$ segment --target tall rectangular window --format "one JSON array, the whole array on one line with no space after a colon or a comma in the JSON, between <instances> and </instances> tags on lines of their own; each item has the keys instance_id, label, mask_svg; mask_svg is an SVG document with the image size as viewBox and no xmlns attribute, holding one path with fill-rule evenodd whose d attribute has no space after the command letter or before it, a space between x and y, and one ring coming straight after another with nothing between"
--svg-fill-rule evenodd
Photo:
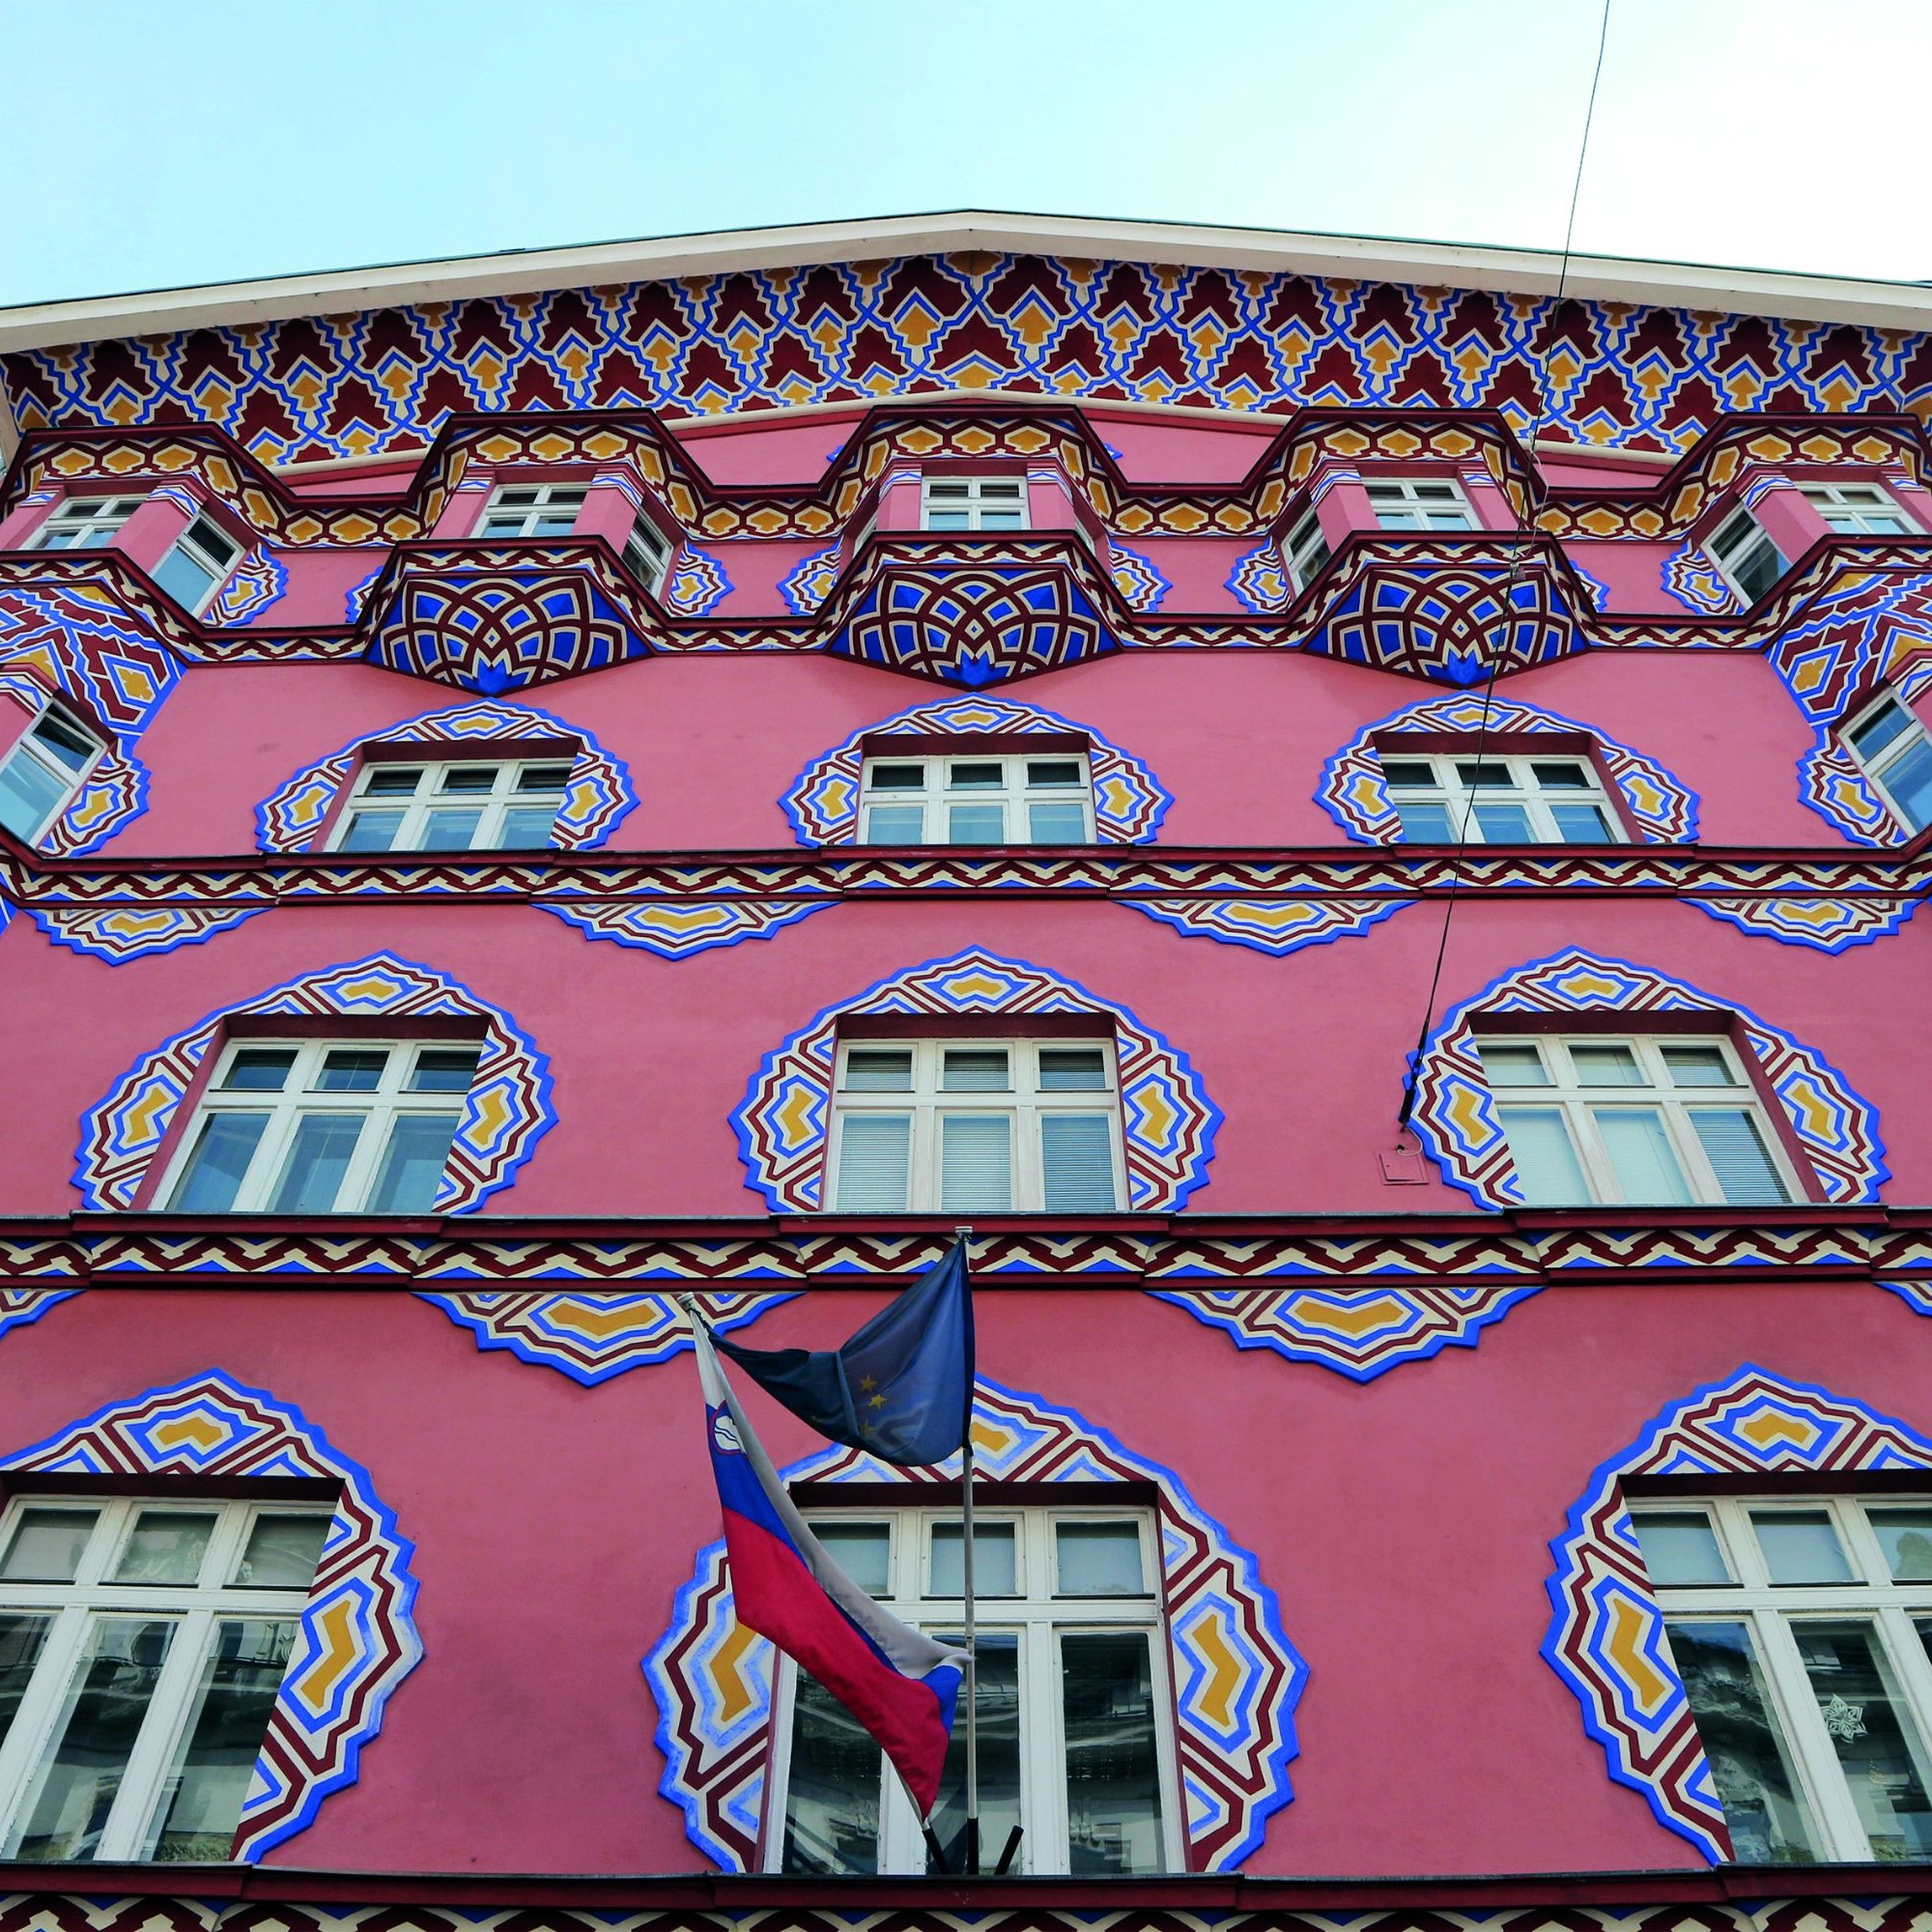
<instances>
[{"instance_id":1,"label":"tall rectangular window","mask_svg":"<svg viewBox=\"0 0 1932 1932\"><path fill-rule=\"evenodd\" d=\"M1290 534L1284 546L1284 559L1292 582L1296 590L1305 589L1330 559L1332 552L1316 511L1312 507Z\"/></svg>"},{"instance_id":2,"label":"tall rectangular window","mask_svg":"<svg viewBox=\"0 0 1932 1932\"><path fill-rule=\"evenodd\" d=\"M921 757L882 756L866 758L862 775L862 838L867 844L1083 844L1094 840L1089 763L1084 753L1056 751L1013 755L987 753Z\"/></svg>"},{"instance_id":3,"label":"tall rectangular window","mask_svg":"<svg viewBox=\"0 0 1932 1932\"><path fill-rule=\"evenodd\" d=\"M975 476L951 473L925 476L922 482L922 528L930 531L980 531L1021 530L1028 527L1027 483L1023 475Z\"/></svg>"},{"instance_id":4,"label":"tall rectangular window","mask_svg":"<svg viewBox=\"0 0 1932 1932\"><path fill-rule=\"evenodd\" d=\"M241 557L242 548L206 514L196 517L152 571L156 584L192 613L199 613L213 599Z\"/></svg>"},{"instance_id":5,"label":"tall rectangular window","mask_svg":"<svg viewBox=\"0 0 1932 1932\"><path fill-rule=\"evenodd\" d=\"M67 498L34 530L27 547L38 550L98 549L106 547L145 500L139 497L83 497Z\"/></svg>"},{"instance_id":6,"label":"tall rectangular window","mask_svg":"<svg viewBox=\"0 0 1932 1932\"><path fill-rule=\"evenodd\" d=\"M1923 831L1932 821L1932 742L1916 715L1890 694L1886 694L1840 730L1853 754L1903 820L1913 831Z\"/></svg>"},{"instance_id":7,"label":"tall rectangular window","mask_svg":"<svg viewBox=\"0 0 1932 1932\"><path fill-rule=\"evenodd\" d=\"M1489 754L1480 759L1444 753L1433 756L1382 756L1380 762L1385 784L1400 818L1405 841L1425 843L1549 842L1599 844L1624 841L1625 831L1590 762L1577 756L1504 756Z\"/></svg>"},{"instance_id":8,"label":"tall rectangular window","mask_svg":"<svg viewBox=\"0 0 1932 1932\"><path fill-rule=\"evenodd\" d=\"M622 550L623 561L635 577L649 590L656 593L662 584L675 547L670 539L648 514L640 512Z\"/></svg>"},{"instance_id":9,"label":"tall rectangular window","mask_svg":"<svg viewBox=\"0 0 1932 1932\"><path fill-rule=\"evenodd\" d=\"M24 842L33 842L66 806L103 751L102 744L65 712L49 706L0 759L0 823Z\"/></svg>"},{"instance_id":10,"label":"tall rectangular window","mask_svg":"<svg viewBox=\"0 0 1932 1932\"><path fill-rule=\"evenodd\" d=\"M347 852L453 851L543 848L553 844L555 818L568 789L572 765L568 760L547 759L486 762L465 759L428 762L377 761L364 767L329 836L329 849Z\"/></svg>"}]
</instances>

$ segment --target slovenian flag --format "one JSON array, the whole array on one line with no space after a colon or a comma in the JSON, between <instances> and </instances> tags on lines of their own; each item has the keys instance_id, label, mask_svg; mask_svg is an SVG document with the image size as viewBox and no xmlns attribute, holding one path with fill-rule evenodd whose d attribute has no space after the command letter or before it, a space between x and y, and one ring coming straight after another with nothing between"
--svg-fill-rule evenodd
<instances>
[{"instance_id":1,"label":"slovenian flag","mask_svg":"<svg viewBox=\"0 0 1932 1932\"><path fill-rule=\"evenodd\" d=\"M877 1742L902 1778L923 1820L937 1801L965 1657L892 1617L836 1565L799 1515L773 1465L736 1403L702 1321L694 1321L695 1341L707 1416L708 1441L722 1507L735 1614L741 1624L768 1637L838 1699Z\"/></svg>"}]
</instances>

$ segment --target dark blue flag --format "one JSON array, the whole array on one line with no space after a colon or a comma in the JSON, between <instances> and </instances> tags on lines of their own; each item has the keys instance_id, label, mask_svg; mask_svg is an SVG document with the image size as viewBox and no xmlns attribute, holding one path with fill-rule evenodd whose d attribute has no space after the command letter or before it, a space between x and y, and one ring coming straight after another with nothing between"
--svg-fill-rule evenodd
<instances>
[{"instance_id":1,"label":"dark blue flag","mask_svg":"<svg viewBox=\"0 0 1932 1932\"><path fill-rule=\"evenodd\" d=\"M903 1466L934 1465L964 1446L971 1414L975 1365L974 1326L966 1254L963 1240L919 1281L865 1324L838 1350L754 1350L714 1335L715 1348L745 1369L764 1389L823 1435Z\"/></svg>"}]
</instances>

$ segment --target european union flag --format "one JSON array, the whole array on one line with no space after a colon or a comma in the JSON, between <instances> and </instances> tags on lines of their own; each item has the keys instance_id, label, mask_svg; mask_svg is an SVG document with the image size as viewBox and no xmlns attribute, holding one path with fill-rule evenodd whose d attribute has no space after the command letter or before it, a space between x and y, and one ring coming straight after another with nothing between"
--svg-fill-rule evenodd
<instances>
[{"instance_id":1,"label":"european union flag","mask_svg":"<svg viewBox=\"0 0 1932 1932\"><path fill-rule=\"evenodd\" d=\"M934 1465L964 1446L970 1421L975 1371L975 1341L969 1274L963 1239L947 1257L834 1351L751 1349L715 1335L715 1346L753 1377L769 1393L823 1435L903 1466Z\"/></svg>"}]
</instances>

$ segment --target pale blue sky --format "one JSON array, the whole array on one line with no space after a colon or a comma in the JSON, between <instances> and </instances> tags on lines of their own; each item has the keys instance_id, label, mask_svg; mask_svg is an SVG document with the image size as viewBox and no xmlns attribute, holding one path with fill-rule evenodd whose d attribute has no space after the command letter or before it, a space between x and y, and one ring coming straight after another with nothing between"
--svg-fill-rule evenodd
<instances>
[{"instance_id":1,"label":"pale blue sky","mask_svg":"<svg viewBox=\"0 0 1932 1932\"><path fill-rule=\"evenodd\" d=\"M1558 246L1599 21L1595 0L0 0L0 96L8 191L0 207L0 303L510 248L967 206ZM1616 0L1577 239L1578 249L1898 278L1932 277L1922 129L1932 11L1926 0Z\"/></svg>"}]
</instances>

